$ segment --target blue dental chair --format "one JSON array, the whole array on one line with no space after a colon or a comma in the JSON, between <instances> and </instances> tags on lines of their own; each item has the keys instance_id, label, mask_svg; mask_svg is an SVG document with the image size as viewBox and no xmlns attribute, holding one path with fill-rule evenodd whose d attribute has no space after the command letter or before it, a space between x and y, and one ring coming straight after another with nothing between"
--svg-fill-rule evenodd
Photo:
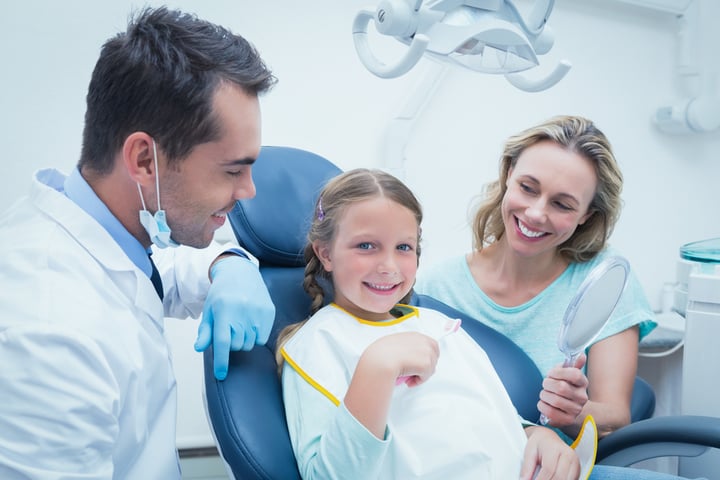
<instances>
[{"instance_id":1,"label":"blue dental chair","mask_svg":"<svg viewBox=\"0 0 720 480\"><path fill-rule=\"evenodd\" d=\"M253 200L239 201L229 218L238 242L259 259L262 274L276 307L275 323L267 345L248 352L232 352L227 378L221 382L214 378L212 349L205 350L204 359L205 394L208 417L218 448L231 476L236 479L292 480L300 478L287 431L280 382L274 357L277 335L286 325L302 320L308 315L310 301L302 287L304 272L303 250L314 204L323 184L342 171L325 159L307 151L286 147L264 146L252 171L258 194ZM670 417L646 420L654 411L654 395L650 386L638 377L633 397L632 418L634 423L599 441L598 463L629 465L648 458L677 454L697 455L709 446L720 449L720 419L704 417ZM430 297L416 294L410 303L442 311L452 317L463 319L463 327L486 350L520 415L529 420L540 417L536 405L543 378L532 360L508 338L475 320Z\"/></svg>"}]
</instances>

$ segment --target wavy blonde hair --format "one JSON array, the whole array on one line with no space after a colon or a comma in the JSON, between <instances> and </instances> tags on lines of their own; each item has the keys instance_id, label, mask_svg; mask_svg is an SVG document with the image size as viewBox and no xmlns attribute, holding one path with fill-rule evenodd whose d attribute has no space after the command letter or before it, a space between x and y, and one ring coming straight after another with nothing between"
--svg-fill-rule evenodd
<instances>
[{"instance_id":1,"label":"wavy blonde hair","mask_svg":"<svg viewBox=\"0 0 720 480\"><path fill-rule=\"evenodd\" d=\"M602 250L611 234L619 217L622 206L621 194L623 178L607 137L588 119L576 116L557 116L511 137L506 141L501 159L499 178L484 187L473 220L473 246L478 251L501 238L506 233L500 208L507 189L507 181L510 169L515 166L519 157L524 150L540 142L549 140L591 161L597 176L597 185L595 194L588 209L592 214L584 224L579 225L571 237L558 247L559 255L571 262L584 262L590 260Z\"/></svg>"}]
</instances>

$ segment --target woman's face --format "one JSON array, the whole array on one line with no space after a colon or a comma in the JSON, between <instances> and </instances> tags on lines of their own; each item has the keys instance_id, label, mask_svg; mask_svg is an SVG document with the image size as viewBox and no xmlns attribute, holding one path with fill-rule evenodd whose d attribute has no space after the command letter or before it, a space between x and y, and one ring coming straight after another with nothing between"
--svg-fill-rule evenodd
<instances>
[{"instance_id":1,"label":"woman's face","mask_svg":"<svg viewBox=\"0 0 720 480\"><path fill-rule=\"evenodd\" d=\"M515 166L510 169L506 185L507 189L501 207L507 242L512 250L522 256L531 256L552 251L571 237L578 225L583 224L592 214L588 209L597 187L597 178L594 167L590 161L574 152L568 150L554 142L548 140L540 142L524 150L518 158Z\"/></svg>"}]
</instances>

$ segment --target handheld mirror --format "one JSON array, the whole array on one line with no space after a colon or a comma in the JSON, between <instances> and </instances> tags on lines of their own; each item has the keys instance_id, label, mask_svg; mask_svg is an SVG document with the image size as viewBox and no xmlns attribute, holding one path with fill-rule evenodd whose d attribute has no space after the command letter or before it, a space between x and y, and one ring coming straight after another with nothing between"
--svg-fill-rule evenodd
<instances>
[{"instance_id":1,"label":"handheld mirror","mask_svg":"<svg viewBox=\"0 0 720 480\"><path fill-rule=\"evenodd\" d=\"M602 330L617 304L626 285L629 271L629 264L624 258L616 256L607 258L594 267L580 286L575 296L566 310L558 339L558 347L566 356L564 365L569 366L573 364L578 356L592 343Z\"/></svg>"},{"instance_id":2,"label":"handheld mirror","mask_svg":"<svg viewBox=\"0 0 720 480\"><path fill-rule=\"evenodd\" d=\"M579 288L565 312L562 325L558 339L558 348L565 356L564 366L572 366L577 358L597 337L609 319L619 300L627 282L629 271L629 264L623 257L613 256L605 259L596 265L590 272ZM541 415L540 423L546 424L548 420L545 416Z\"/></svg>"}]
</instances>

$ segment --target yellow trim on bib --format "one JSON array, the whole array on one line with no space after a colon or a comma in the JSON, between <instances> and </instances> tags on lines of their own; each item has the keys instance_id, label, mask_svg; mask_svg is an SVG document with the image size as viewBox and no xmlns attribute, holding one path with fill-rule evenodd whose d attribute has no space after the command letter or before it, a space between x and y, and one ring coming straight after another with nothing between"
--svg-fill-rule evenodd
<instances>
[{"instance_id":1,"label":"yellow trim on bib","mask_svg":"<svg viewBox=\"0 0 720 480\"><path fill-rule=\"evenodd\" d=\"M362 324L379 327L383 327L395 325L404 321L413 316L418 316L418 309L414 306L399 304L397 306L401 307L405 310L411 310L406 314L397 318L390 319L386 321L372 321L360 318L333 302L330 305L344 312L355 319Z\"/></svg>"},{"instance_id":2,"label":"yellow trim on bib","mask_svg":"<svg viewBox=\"0 0 720 480\"><path fill-rule=\"evenodd\" d=\"M286 352L284 348L281 348L280 352L282 356L289 365L304 379L311 385L330 400L335 406L339 406L340 402L336 397L314 380L299 367L291 358Z\"/></svg>"}]
</instances>

